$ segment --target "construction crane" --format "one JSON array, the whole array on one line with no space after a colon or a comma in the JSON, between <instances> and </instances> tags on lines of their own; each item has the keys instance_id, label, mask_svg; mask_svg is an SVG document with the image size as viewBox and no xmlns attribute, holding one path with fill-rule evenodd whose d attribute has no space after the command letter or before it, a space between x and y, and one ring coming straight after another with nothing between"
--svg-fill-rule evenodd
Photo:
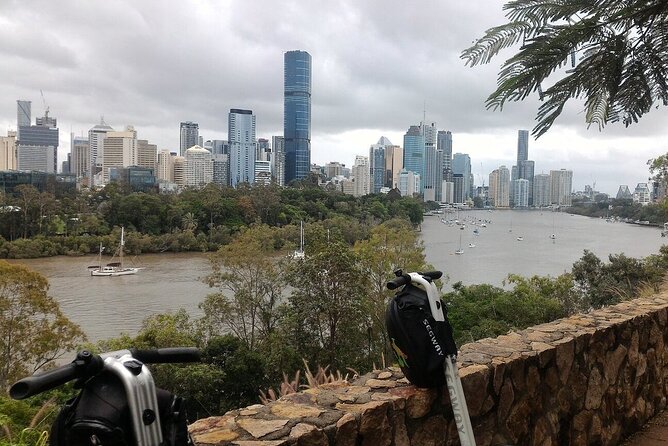
<instances>
[{"instance_id":1,"label":"construction crane","mask_svg":"<svg viewBox=\"0 0 668 446\"><path fill-rule=\"evenodd\" d=\"M45 111L45 117L48 118L49 108L45 100L45 98L42 90L40 88L40 92L44 107Z\"/></svg>"}]
</instances>

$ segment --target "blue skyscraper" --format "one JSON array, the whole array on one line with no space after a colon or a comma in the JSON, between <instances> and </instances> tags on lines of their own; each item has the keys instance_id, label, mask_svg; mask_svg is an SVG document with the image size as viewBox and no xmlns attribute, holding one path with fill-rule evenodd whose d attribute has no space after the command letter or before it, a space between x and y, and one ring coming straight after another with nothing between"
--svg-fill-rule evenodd
<instances>
[{"instance_id":1,"label":"blue skyscraper","mask_svg":"<svg viewBox=\"0 0 668 446\"><path fill-rule=\"evenodd\" d=\"M296 50L286 52L284 56L284 138L285 160L285 184L293 180L306 178L310 171L311 108L311 57L308 52Z\"/></svg>"},{"instance_id":2,"label":"blue skyscraper","mask_svg":"<svg viewBox=\"0 0 668 446\"><path fill-rule=\"evenodd\" d=\"M471 173L471 162L469 154L457 153L453 155L452 168L453 174L462 175L463 179L463 195L464 199L472 197L471 188L472 190Z\"/></svg>"},{"instance_id":3,"label":"blue skyscraper","mask_svg":"<svg viewBox=\"0 0 668 446\"><path fill-rule=\"evenodd\" d=\"M414 173L419 175L421 183L424 181L424 171L425 141L422 129L418 126L410 126L407 132L404 136L404 160L403 164L405 170L414 172Z\"/></svg>"}]
</instances>

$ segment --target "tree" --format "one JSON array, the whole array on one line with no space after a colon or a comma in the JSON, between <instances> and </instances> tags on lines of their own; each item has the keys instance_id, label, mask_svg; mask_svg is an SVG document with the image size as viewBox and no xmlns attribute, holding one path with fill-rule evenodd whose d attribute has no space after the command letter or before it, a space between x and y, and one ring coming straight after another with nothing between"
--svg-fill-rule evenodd
<instances>
[{"instance_id":1,"label":"tree","mask_svg":"<svg viewBox=\"0 0 668 446\"><path fill-rule=\"evenodd\" d=\"M47 294L48 282L46 278L22 265L0 261L0 388L4 388L14 380L37 371L60 357L65 353L74 350L86 337L79 326L70 321L61 311L57 302Z\"/></svg>"},{"instance_id":2,"label":"tree","mask_svg":"<svg viewBox=\"0 0 668 446\"><path fill-rule=\"evenodd\" d=\"M284 285L284 280L275 253L275 247L278 230L264 225L256 225L242 231L231 243L223 247L210 257L212 272L206 279L209 286L218 288L218 292L208 296L200 306L205 314L203 321L207 336L219 335L230 331L245 342L250 349L254 349L258 340L266 337L274 330L277 320L277 313Z\"/></svg>"},{"instance_id":3,"label":"tree","mask_svg":"<svg viewBox=\"0 0 668 446\"><path fill-rule=\"evenodd\" d=\"M502 109L506 102L523 100L535 92L543 102L538 109L537 116L538 123L531 132L538 137L549 129L560 114L569 99L585 99L585 121L590 125L595 122L601 130L606 123L622 121L626 126L639 120L656 103L668 105L668 2L664 0L559 0L513 0L503 5L509 22L490 29L469 48L462 52L461 57L471 66L488 63L503 49L520 45L519 51L504 62L498 76L498 88L487 98L487 108ZM548 88L541 88L544 82L552 82Z\"/></svg>"},{"instance_id":4,"label":"tree","mask_svg":"<svg viewBox=\"0 0 668 446\"><path fill-rule=\"evenodd\" d=\"M387 303L394 293L386 288L386 283L394 277L393 272L398 269L402 269L407 272L427 270L425 260L424 245L407 221L398 219L394 219L373 228L368 239L359 241L355 245L355 251L360 257L363 270L369 284L364 301L366 314L370 317L370 327L373 342L372 353L376 358L380 359L380 353L387 350L385 323L385 314Z\"/></svg>"},{"instance_id":5,"label":"tree","mask_svg":"<svg viewBox=\"0 0 668 446\"><path fill-rule=\"evenodd\" d=\"M293 262L287 274L288 282L293 291L289 299L289 322L292 328L292 339L299 354L311 363L330 366L334 369L342 369L346 367L369 366L370 362L361 354L370 347L367 329L369 327L368 316L364 311L364 300L367 289L367 279L361 267L361 260L348 246L340 242L331 242L322 246L320 250L307 252L308 258Z\"/></svg>"}]
</instances>

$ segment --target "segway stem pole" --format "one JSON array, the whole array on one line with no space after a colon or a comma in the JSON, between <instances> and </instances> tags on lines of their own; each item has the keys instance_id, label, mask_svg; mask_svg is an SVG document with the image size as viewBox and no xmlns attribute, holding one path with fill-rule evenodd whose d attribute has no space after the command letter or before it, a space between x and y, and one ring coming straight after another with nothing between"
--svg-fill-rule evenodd
<instances>
[{"instance_id":1,"label":"segway stem pole","mask_svg":"<svg viewBox=\"0 0 668 446\"><path fill-rule=\"evenodd\" d=\"M476 446L475 439L462 385L458 372L456 355L447 355L445 361L445 367L444 367L446 382L460 441L462 446ZM436 285L419 273L409 273L412 282L421 285L426 290L430 306L432 317L437 321L445 321L445 316L443 311L442 304Z\"/></svg>"}]
</instances>

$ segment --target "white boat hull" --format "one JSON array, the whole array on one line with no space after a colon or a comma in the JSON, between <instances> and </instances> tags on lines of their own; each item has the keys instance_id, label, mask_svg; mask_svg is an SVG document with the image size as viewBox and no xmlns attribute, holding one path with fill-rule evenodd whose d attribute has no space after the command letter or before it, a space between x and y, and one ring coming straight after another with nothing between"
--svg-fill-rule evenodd
<instances>
[{"instance_id":1,"label":"white boat hull","mask_svg":"<svg viewBox=\"0 0 668 446\"><path fill-rule=\"evenodd\" d=\"M140 268L122 268L124 269L104 270L106 269L100 270L91 270L91 276L104 276L108 277L117 276L132 275L138 272Z\"/></svg>"}]
</instances>

